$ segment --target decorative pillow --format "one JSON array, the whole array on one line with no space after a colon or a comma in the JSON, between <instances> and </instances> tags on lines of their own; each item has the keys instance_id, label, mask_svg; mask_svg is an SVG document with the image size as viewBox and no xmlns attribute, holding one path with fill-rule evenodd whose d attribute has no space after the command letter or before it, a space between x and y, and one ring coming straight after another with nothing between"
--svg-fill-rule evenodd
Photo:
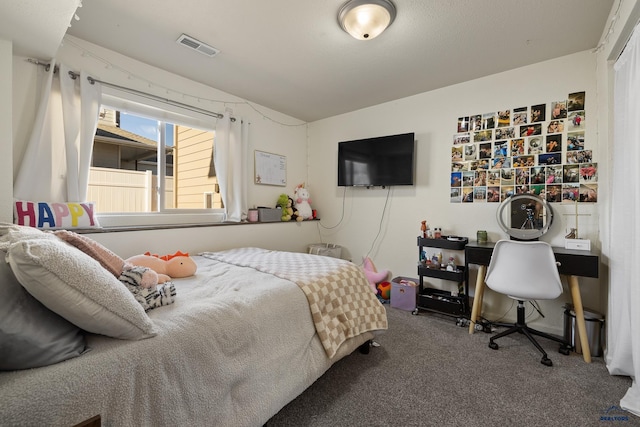
<instances>
[{"instance_id":1,"label":"decorative pillow","mask_svg":"<svg viewBox=\"0 0 640 427\"><path fill-rule=\"evenodd\" d=\"M94 202L80 202L72 203L63 202L59 203L53 202L39 202L15 200L14 203L13 215L15 224L43 229L62 229L85 228L99 228L100 226L95 216Z\"/></svg>"},{"instance_id":2,"label":"decorative pillow","mask_svg":"<svg viewBox=\"0 0 640 427\"><path fill-rule=\"evenodd\" d=\"M86 345L84 336L79 328L45 307L27 292L16 279L10 267L5 261L6 252L0 251L0 312L0 370L10 370L34 368L57 363L80 355L85 351Z\"/></svg>"},{"instance_id":3,"label":"decorative pillow","mask_svg":"<svg viewBox=\"0 0 640 427\"><path fill-rule=\"evenodd\" d=\"M137 340L154 336L155 332L153 324L141 306L124 286L95 260L79 250L56 238L49 240L35 239L19 241L10 246L7 258L16 277L26 290L48 308L84 330L116 338Z\"/></svg>"}]
</instances>

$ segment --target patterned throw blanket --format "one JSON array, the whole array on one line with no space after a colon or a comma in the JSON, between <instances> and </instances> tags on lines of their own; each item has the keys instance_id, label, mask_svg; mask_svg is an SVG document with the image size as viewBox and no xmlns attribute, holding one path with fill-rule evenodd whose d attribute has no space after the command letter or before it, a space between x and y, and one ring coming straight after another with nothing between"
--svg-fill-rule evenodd
<instances>
[{"instance_id":1,"label":"patterned throw blanket","mask_svg":"<svg viewBox=\"0 0 640 427\"><path fill-rule=\"evenodd\" d=\"M207 252L199 254L205 257L234 265L252 268L296 283L306 295L317 333L328 357L332 358L336 353L340 345L347 339L368 331L387 329L388 325L385 309L371 290L363 271L354 264L346 260L302 253L274 251L256 248L241 248L220 252Z\"/></svg>"}]
</instances>

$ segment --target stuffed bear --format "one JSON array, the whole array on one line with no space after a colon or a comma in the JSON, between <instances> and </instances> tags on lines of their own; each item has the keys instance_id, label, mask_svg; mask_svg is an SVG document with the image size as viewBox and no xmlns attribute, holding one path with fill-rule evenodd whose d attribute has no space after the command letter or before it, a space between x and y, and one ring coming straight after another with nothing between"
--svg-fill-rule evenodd
<instances>
[{"instance_id":1,"label":"stuffed bear","mask_svg":"<svg viewBox=\"0 0 640 427\"><path fill-rule=\"evenodd\" d=\"M294 194L298 216L297 220L300 221L313 219L313 212L310 205L311 201L309 193L305 187L303 183L296 187Z\"/></svg>"},{"instance_id":2,"label":"stuffed bear","mask_svg":"<svg viewBox=\"0 0 640 427\"><path fill-rule=\"evenodd\" d=\"M171 281L152 288L148 288L141 286L141 282L145 274L149 268L140 266L133 266L132 268L124 271L118 278L129 290L137 301L139 302L145 311L155 308L171 304L175 302L176 292L175 286Z\"/></svg>"}]
</instances>

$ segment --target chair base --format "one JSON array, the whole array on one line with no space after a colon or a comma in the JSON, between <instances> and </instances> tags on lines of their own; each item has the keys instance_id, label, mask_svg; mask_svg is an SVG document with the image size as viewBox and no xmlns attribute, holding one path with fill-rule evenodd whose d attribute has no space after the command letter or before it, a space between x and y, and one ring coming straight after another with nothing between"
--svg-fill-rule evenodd
<instances>
[{"instance_id":1,"label":"chair base","mask_svg":"<svg viewBox=\"0 0 640 427\"><path fill-rule=\"evenodd\" d=\"M557 342L561 344L559 352L565 355L568 355L572 347L568 342L561 338L528 327L525 322L524 302L519 300L517 310L517 323L513 325L508 329L490 338L489 347L496 350L500 347L494 341L499 338L518 332L524 334L542 354L541 363L547 366L552 366L552 362L543 348L535 339L534 335L549 339Z\"/></svg>"}]
</instances>

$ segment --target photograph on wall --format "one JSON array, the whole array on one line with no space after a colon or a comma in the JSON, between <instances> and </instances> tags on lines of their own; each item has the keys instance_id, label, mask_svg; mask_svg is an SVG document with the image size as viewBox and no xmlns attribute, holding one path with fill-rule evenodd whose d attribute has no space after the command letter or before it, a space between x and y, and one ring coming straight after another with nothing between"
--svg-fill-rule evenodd
<instances>
[{"instance_id":1,"label":"photograph on wall","mask_svg":"<svg viewBox=\"0 0 640 427\"><path fill-rule=\"evenodd\" d=\"M507 185L514 185L515 181L514 180L514 173L512 168L502 168L500 172L501 174L501 178L500 183L502 186Z\"/></svg>"},{"instance_id":2,"label":"photograph on wall","mask_svg":"<svg viewBox=\"0 0 640 427\"><path fill-rule=\"evenodd\" d=\"M466 172L462 172L462 186L465 187L473 187L475 178L475 172L473 171L464 171Z\"/></svg>"},{"instance_id":3,"label":"photograph on wall","mask_svg":"<svg viewBox=\"0 0 640 427\"><path fill-rule=\"evenodd\" d=\"M545 167L543 166L535 166L537 167L532 167L530 171L530 183L533 184L545 184L546 180L545 173Z\"/></svg>"},{"instance_id":4,"label":"photograph on wall","mask_svg":"<svg viewBox=\"0 0 640 427\"><path fill-rule=\"evenodd\" d=\"M585 115L583 109L578 111L574 111L569 113L568 118L569 125L568 130L570 131L574 131L582 129L585 127Z\"/></svg>"},{"instance_id":5,"label":"photograph on wall","mask_svg":"<svg viewBox=\"0 0 640 427\"><path fill-rule=\"evenodd\" d=\"M584 110L585 104L585 92L577 92L569 94L567 102L567 110L570 111Z\"/></svg>"},{"instance_id":6,"label":"photograph on wall","mask_svg":"<svg viewBox=\"0 0 640 427\"><path fill-rule=\"evenodd\" d=\"M561 153L544 153L538 155L538 165L551 165L560 164L562 163L561 158Z\"/></svg>"},{"instance_id":7,"label":"photograph on wall","mask_svg":"<svg viewBox=\"0 0 640 427\"><path fill-rule=\"evenodd\" d=\"M511 142L511 156L515 157L516 156L520 156L525 154L525 141L522 137L517 139L512 139Z\"/></svg>"},{"instance_id":8,"label":"photograph on wall","mask_svg":"<svg viewBox=\"0 0 640 427\"><path fill-rule=\"evenodd\" d=\"M528 114L527 107L518 107L520 108L515 108L513 109L512 122L514 126L523 125L523 124L527 124L527 116Z\"/></svg>"},{"instance_id":9,"label":"photograph on wall","mask_svg":"<svg viewBox=\"0 0 640 427\"><path fill-rule=\"evenodd\" d=\"M544 147L543 140L541 136L536 136L528 138L528 154L539 154L544 152Z\"/></svg>"},{"instance_id":10,"label":"photograph on wall","mask_svg":"<svg viewBox=\"0 0 640 427\"><path fill-rule=\"evenodd\" d=\"M471 130L474 131L478 131L483 129L482 124L482 115L478 114L477 114L470 117L470 122Z\"/></svg>"},{"instance_id":11,"label":"photograph on wall","mask_svg":"<svg viewBox=\"0 0 640 427\"><path fill-rule=\"evenodd\" d=\"M497 127L507 127L511 125L511 110L501 110L503 111L498 111L498 120Z\"/></svg>"},{"instance_id":12,"label":"photograph on wall","mask_svg":"<svg viewBox=\"0 0 640 427\"><path fill-rule=\"evenodd\" d=\"M560 133L564 132L564 125L565 121L561 119L562 120L554 120L550 121L547 127L547 134Z\"/></svg>"},{"instance_id":13,"label":"photograph on wall","mask_svg":"<svg viewBox=\"0 0 640 427\"><path fill-rule=\"evenodd\" d=\"M464 162L452 162L452 164L451 171L453 172L466 170L466 163Z\"/></svg>"},{"instance_id":14,"label":"photograph on wall","mask_svg":"<svg viewBox=\"0 0 640 427\"><path fill-rule=\"evenodd\" d=\"M581 184L579 190L579 201L582 202L593 203L597 202L598 196L598 184Z\"/></svg>"},{"instance_id":15,"label":"photograph on wall","mask_svg":"<svg viewBox=\"0 0 640 427\"><path fill-rule=\"evenodd\" d=\"M470 133L461 133L454 135L454 142L453 140L454 145L458 145L470 143L471 141L471 137Z\"/></svg>"},{"instance_id":16,"label":"photograph on wall","mask_svg":"<svg viewBox=\"0 0 640 427\"><path fill-rule=\"evenodd\" d=\"M584 150L585 146L585 142L584 131L580 131L576 132L567 132L567 151L573 151Z\"/></svg>"},{"instance_id":17,"label":"photograph on wall","mask_svg":"<svg viewBox=\"0 0 640 427\"><path fill-rule=\"evenodd\" d=\"M507 127L505 128L500 128L496 129L495 134L495 139L498 140L515 138L516 136L514 127Z\"/></svg>"},{"instance_id":18,"label":"photograph on wall","mask_svg":"<svg viewBox=\"0 0 640 427\"><path fill-rule=\"evenodd\" d=\"M584 105L585 92L574 92L563 100L500 111L459 117L457 131L452 137L451 172L451 203L499 202L514 194L535 193L551 202L583 201L588 202L597 202L598 182L598 168L592 157L592 150L586 149L586 125Z\"/></svg>"},{"instance_id":19,"label":"photograph on wall","mask_svg":"<svg viewBox=\"0 0 640 427\"><path fill-rule=\"evenodd\" d=\"M462 202L465 203L472 203L473 201L473 187L462 188Z\"/></svg>"},{"instance_id":20,"label":"photograph on wall","mask_svg":"<svg viewBox=\"0 0 640 427\"><path fill-rule=\"evenodd\" d=\"M548 153L561 152L562 150L562 134L555 134L551 135L547 135L546 138L546 152Z\"/></svg>"},{"instance_id":21,"label":"photograph on wall","mask_svg":"<svg viewBox=\"0 0 640 427\"><path fill-rule=\"evenodd\" d=\"M578 183L579 181L579 165L575 164L576 165L563 165L563 183Z\"/></svg>"},{"instance_id":22,"label":"photograph on wall","mask_svg":"<svg viewBox=\"0 0 640 427\"><path fill-rule=\"evenodd\" d=\"M479 159L490 159L492 156L492 144L491 142L488 142L484 143L480 143L479 146Z\"/></svg>"},{"instance_id":23,"label":"photograph on wall","mask_svg":"<svg viewBox=\"0 0 640 427\"><path fill-rule=\"evenodd\" d=\"M552 166L547 166L545 169L545 184L557 184L563 182L563 169L562 165L554 165Z\"/></svg>"},{"instance_id":24,"label":"photograph on wall","mask_svg":"<svg viewBox=\"0 0 640 427\"><path fill-rule=\"evenodd\" d=\"M497 116L495 112L491 113L486 113L482 115L482 129L492 129L496 127L496 120Z\"/></svg>"},{"instance_id":25,"label":"photograph on wall","mask_svg":"<svg viewBox=\"0 0 640 427\"><path fill-rule=\"evenodd\" d=\"M483 170L479 170L475 172L474 183L473 185L476 186L485 187L487 184L487 171Z\"/></svg>"},{"instance_id":26,"label":"photograph on wall","mask_svg":"<svg viewBox=\"0 0 640 427\"><path fill-rule=\"evenodd\" d=\"M531 112L530 114L531 118L530 123L543 122L546 120L546 104L537 104L539 105L535 105L531 106Z\"/></svg>"},{"instance_id":27,"label":"photograph on wall","mask_svg":"<svg viewBox=\"0 0 640 427\"><path fill-rule=\"evenodd\" d=\"M464 146L464 160L473 160L477 159L477 154L478 156L477 149L477 145L473 143Z\"/></svg>"},{"instance_id":28,"label":"photograph on wall","mask_svg":"<svg viewBox=\"0 0 640 427\"><path fill-rule=\"evenodd\" d=\"M473 199L474 203L482 202L486 202L486 187L474 187L473 192Z\"/></svg>"},{"instance_id":29,"label":"photograph on wall","mask_svg":"<svg viewBox=\"0 0 640 427\"><path fill-rule=\"evenodd\" d=\"M458 123L457 127L457 131L458 133L467 132L470 130L469 123L469 117L459 117L457 123Z\"/></svg>"},{"instance_id":30,"label":"photograph on wall","mask_svg":"<svg viewBox=\"0 0 640 427\"><path fill-rule=\"evenodd\" d=\"M451 188L450 195L450 202L453 203L460 203L461 201L461 192L459 188Z\"/></svg>"},{"instance_id":31,"label":"photograph on wall","mask_svg":"<svg viewBox=\"0 0 640 427\"><path fill-rule=\"evenodd\" d=\"M562 203L572 203L579 199L579 184L567 183L562 183Z\"/></svg>"},{"instance_id":32,"label":"photograph on wall","mask_svg":"<svg viewBox=\"0 0 640 427\"><path fill-rule=\"evenodd\" d=\"M530 168L524 167L517 167L515 170L515 183L518 185L528 185L530 182Z\"/></svg>"},{"instance_id":33,"label":"photograph on wall","mask_svg":"<svg viewBox=\"0 0 640 427\"><path fill-rule=\"evenodd\" d=\"M563 119L567 117L567 114L566 101L556 101L551 103L551 115L550 119L552 120Z\"/></svg>"},{"instance_id":34,"label":"photograph on wall","mask_svg":"<svg viewBox=\"0 0 640 427\"><path fill-rule=\"evenodd\" d=\"M462 183L462 172L452 172L451 175L450 186L453 187L461 187Z\"/></svg>"},{"instance_id":35,"label":"photograph on wall","mask_svg":"<svg viewBox=\"0 0 640 427\"><path fill-rule=\"evenodd\" d=\"M478 131L474 132L473 137L473 141L476 142L480 142L491 141L493 138L493 130L481 130L483 131Z\"/></svg>"},{"instance_id":36,"label":"photograph on wall","mask_svg":"<svg viewBox=\"0 0 640 427\"><path fill-rule=\"evenodd\" d=\"M459 161L463 160L463 153L462 149L464 149L460 146L454 146L452 149L451 161Z\"/></svg>"},{"instance_id":37,"label":"photograph on wall","mask_svg":"<svg viewBox=\"0 0 640 427\"><path fill-rule=\"evenodd\" d=\"M524 126L520 126L519 131L520 136L523 137L528 137L536 135L541 135L542 131L542 127L541 124L531 124Z\"/></svg>"},{"instance_id":38,"label":"photograph on wall","mask_svg":"<svg viewBox=\"0 0 640 427\"><path fill-rule=\"evenodd\" d=\"M580 165L580 182L585 183L598 182L598 172L597 163L584 163Z\"/></svg>"}]
</instances>

